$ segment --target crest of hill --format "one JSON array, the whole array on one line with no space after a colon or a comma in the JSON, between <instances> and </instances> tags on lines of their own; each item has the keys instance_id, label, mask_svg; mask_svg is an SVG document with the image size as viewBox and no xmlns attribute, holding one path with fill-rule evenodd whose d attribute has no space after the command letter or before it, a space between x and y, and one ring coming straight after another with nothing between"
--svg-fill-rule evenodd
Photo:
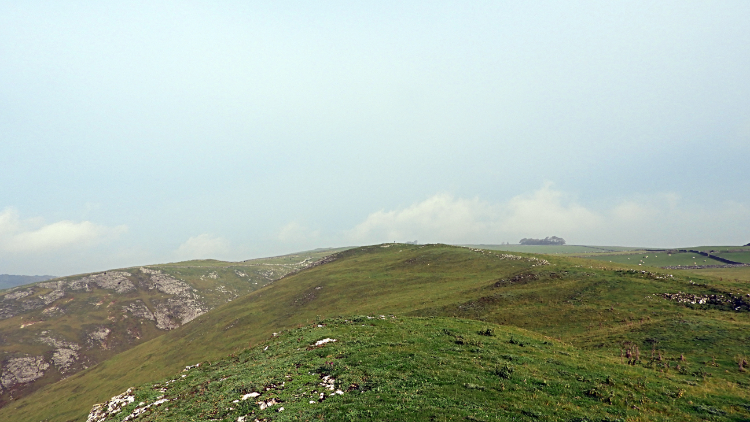
<instances>
[{"instance_id":1,"label":"crest of hill","mask_svg":"<svg viewBox=\"0 0 750 422\"><path fill-rule=\"evenodd\" d=\"M736 386L710 406L725 414L747 415L738 403L747 401L746 374L738 368L738 359L745 351L748 302L743 298L750 293L710 278L676 274L580 259L535 255L437 245L386 244L347 250L328 257L324 263L288 276L250 294L223 305L195 319L192 323L117 355L100 364L0 409L0 419L27 421L62 421L83 419L93 403L101 403L131 387L173 375L187 365L219 359L265 341L274 333L307 325L322 318L358 314L406 317L456 317L521 328L569 343L582 353L593 352L617 361L626 346L632 354L637 346L641 357L631 364L665 378L713 392Z\"/></svg>"}]
</instances>

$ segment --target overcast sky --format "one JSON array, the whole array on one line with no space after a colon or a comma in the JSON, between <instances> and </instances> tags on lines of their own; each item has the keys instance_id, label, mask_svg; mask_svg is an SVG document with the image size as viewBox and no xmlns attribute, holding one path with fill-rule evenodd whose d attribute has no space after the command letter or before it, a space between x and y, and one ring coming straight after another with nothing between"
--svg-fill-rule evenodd
<instances>
[{"instance_id":1,"label":"overcast sky","mask_svg":"<svg viewBox=\"0 0 750 422\"><path fill-rule=\"evenodd\" d=\"M572 244L647 246L736 245L750 241L750 1L445 2L441 1L314 2L180 1L0 1L0 273L61 275L201 257L237 260L322 247L405 241L460 243L515 243L523 237L561 236Z\"/></svg>"}]
</instances>

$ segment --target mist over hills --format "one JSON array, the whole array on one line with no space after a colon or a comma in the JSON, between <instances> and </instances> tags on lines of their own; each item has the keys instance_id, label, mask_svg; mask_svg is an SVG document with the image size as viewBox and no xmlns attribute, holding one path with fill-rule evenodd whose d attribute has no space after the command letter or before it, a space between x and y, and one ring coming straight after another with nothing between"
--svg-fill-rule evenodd
<instances>
[{"instance_id":1,"label":"mist over hills","mask_svg":"<svg viewBox=\"0 0 750 422\"><path fill-rule=\"evenodd\" d=\"M36 282L49 280L55 278L55 276L47 275L38 275L34 276L18 275L0 274L0 290L6 289L22 285Z\"/></svg>"}]
</instances>

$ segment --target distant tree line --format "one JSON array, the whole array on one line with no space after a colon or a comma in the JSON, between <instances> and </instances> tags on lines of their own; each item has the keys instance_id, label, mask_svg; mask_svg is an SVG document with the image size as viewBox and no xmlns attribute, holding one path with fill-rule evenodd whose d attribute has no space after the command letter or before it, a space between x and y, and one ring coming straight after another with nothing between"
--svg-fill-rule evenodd
<instances>
[{"instance_id":1,"label":"distant tree line","mask_svg":"<svg viewBox=\"0 0 750 422\"><path fill-rule=\"evenodd\" d=\"M522 245L565 245L565 240L555 236L547 237L543 239L523 238L518 242Z\"/></svg>"}]
</instances>

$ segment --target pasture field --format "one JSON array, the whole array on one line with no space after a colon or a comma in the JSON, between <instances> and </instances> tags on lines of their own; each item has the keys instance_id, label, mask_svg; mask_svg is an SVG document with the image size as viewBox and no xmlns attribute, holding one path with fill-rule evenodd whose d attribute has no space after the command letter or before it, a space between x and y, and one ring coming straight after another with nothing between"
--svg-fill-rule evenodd
<instances>
[{"instance_id":1,"label":"pasture field","mask_svg":"<svg viewBox=\"0 0 750 422\"><path fill-rule=\"evenodd\" d=\"M750 264L750 251L745 252L727 252L715 254L721 257L733 261L743 263Z\"/></svg>"},{"instance_id":2,"label":"pasture field","mask_svg":"<svg viewBox=\"0 0 750 422\"><path fill-rule=\"evenodd\" d=\"M681 249L689 249L701 251L706 252L714 251L718 253L727 252L732 252L739 251L750 252L750 246L698 246L700 247L678 248Z\"/></svg>"},{"instance_id":3,"label":"pasture field","mask_svg":"<svg viewBox=\"0 0 750 422\"><path fill-rule=\"evenodd\" d=\"M0 408L0 419L22 422L85 420L91 406L133 387L163 379L181 379L180 371L186 366L201 362L244 362L260 371L224 384L213 374L183 392L182 398L216 389L214 399L194 406L185 420L206 420L199 415L214 412L217 420L237 420L222 400L249 393L250 383L288 376L306 384L311 373L331 375L352 391L373 382L360 399L347 402L350 392L337 398L347 413L289 406L294 412L256 414L270 421L323 416L330 420L400 419L392 413L401 409L407 419L416 419L412 405L425 409L443 409L450 416L479 420L554 420L551 408L570 420L750 420L750 377L741 362L748 359L747 335L750 324L750 289L745 285L699 274L559 256L546 256L435 245L384 244L347 250L334 255L329 263L295 273L212 310L184 326L117 355L108 360ZM265 346L273 353L275 339L288 345L282 349L294 355L324 337L341 337L344 349L312 347L313 356L298 354L283 362L263 357ZM380 322L384 331L367 332L368 322L350 324L353 315L397 317ZM485 340L477 331L490 328L496 335ZM301 384L282 394L308 393ZM311 366L317 368L296 375L287 371ZM315 325L310 332L288 331ZM504 378L505 391L494 377ZM504 371L506 361L515 372ZM165 416L142 420L170 420ZM438 325L419 325L434 320ZM394 353L388 361L386 350Z\"/></svg>"},{"instance_id":4,"label":"pasture field","mask_svg":"<svg viewBox=\"0 0 750 422\"><path fill-rule=\"evenodd\" d=\"M462 246L492 250L499 250L513 252L547 254L558 255L573 254L573 255L595 253L606 253L619 252L643 249L641 248L622 247L610 246L596 246L574 245L523 245L514 244L510 245L460 245Z\"/></svg>"},{"instance_id":5,"label":"pasture field","mask_svg":"<svg viewBox=\"0 0 750 422\"><path fill-rule=\"evenodd\" d=\"M650 252L640 251L637 253L617 254L595 255L586 256L587 258L600 261L616 263L639 266L649 266L654 267L677 266L708 265L725 265L723 263L695 253L677 253L669 254L665 252Z\"/></svg>"},{"instance_id":6,"label":"pasture field","mask_svg":"<svg viewBox=\"0 0 750 422\"><path fill-rule=\"evenodd\" d=\"M737 285L745 286L750 284L750 267L734 267L730 268L711 268L701 269L679 270L674 270L686 274L698 274L704 276L713 277L721 280L721 282L726 284L733 283Z\"/></svg>"}]
</instances>

